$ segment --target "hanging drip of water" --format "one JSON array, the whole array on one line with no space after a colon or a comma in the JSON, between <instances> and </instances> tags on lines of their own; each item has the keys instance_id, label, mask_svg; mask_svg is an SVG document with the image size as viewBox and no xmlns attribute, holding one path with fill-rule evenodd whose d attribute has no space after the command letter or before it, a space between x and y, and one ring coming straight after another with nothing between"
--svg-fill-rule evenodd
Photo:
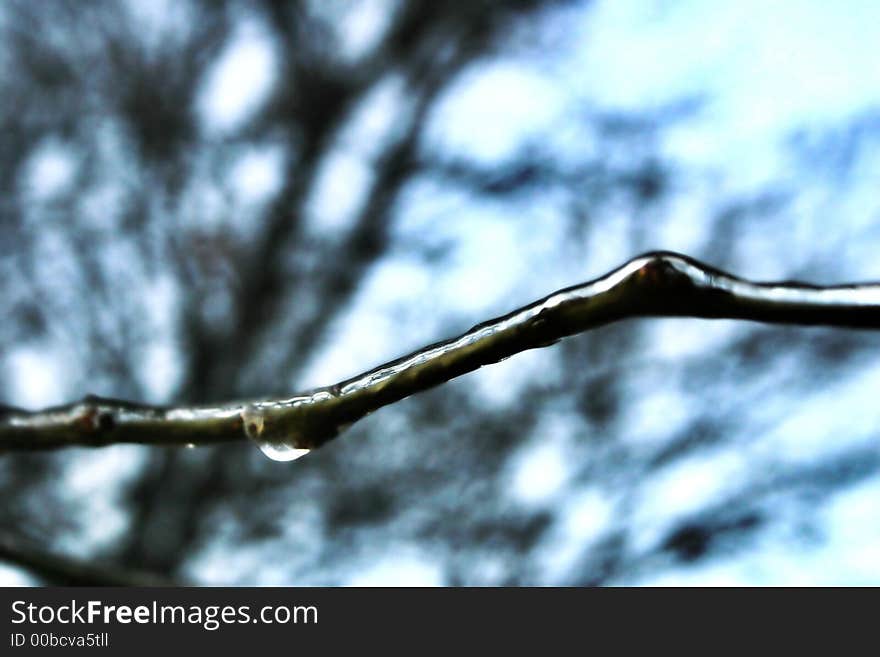
<instances>
[{"instance_id":1,"label":"hanging drip of water","mask_svg":"<svg viewBox=\"0 0 880 657\"><path fill-rule=\"evenodd\" d=\"M345 412L338 403L338 397L328 390L322 389L286 399L253 402L243 406L240 414L246 435L270 459L278 461L294 461L339 435L350 423L341 420Z\"/></svg>"}]
</instances>

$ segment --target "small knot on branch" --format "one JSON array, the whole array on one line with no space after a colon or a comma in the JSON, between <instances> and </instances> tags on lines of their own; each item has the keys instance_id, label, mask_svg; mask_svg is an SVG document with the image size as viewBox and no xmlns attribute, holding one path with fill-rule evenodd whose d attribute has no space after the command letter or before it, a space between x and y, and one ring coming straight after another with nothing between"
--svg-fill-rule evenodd
<instances>
[{"instance_id":1,"label":"small knot on branch","mask_svg":"<svg viewBox=\"0 0 880 657\"><path fill-rule=\"evenodd\" d=\"M79 429L88 434L92 434L112 431L116 424L114 417L112 412L97 405L88 397L84 400L82 408L74 422Z\"/></svg>"},{"instance_id":2,"label":"small knot on branch","mask_svg":"<svg viewBox=\"0 0 880 657\"><path fill-rule=\"evenodd\" d=\"M652 289L679 289L690 288L694 287L694 282L686 271L687 264L679 257L672 254L660 252L646 254L644 263L635 273L636 281Z\"/></svg>"},{"instance_id":3,"label":"small knot on branch","mask_svg":"<svg viewBox=\"0 0 880 657\"><path fill-rule=\"evenodd\" d=\"M636 285L633 293L636 298L635 304L642 309L642 312L653 314L679 314L691 306L695 300L695 295L700 289L699 281L694 277L693 265L683 258L675 254L664 252L656 252L643 255L641 266L635 271L630 280Z\"/></svg>"}]
</instances>

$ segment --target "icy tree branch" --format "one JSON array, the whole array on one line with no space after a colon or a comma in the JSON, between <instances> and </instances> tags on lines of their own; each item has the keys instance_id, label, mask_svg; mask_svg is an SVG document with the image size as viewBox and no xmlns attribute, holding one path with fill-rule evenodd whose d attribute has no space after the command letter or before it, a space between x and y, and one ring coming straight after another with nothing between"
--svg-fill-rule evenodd
<instances>
[{"instance_id":1,"label":"icy tree branch","mask_svg":"<svg viewBox=\"0 0 880 657\"><path fill-rule=\"evenodd\" d=\"M73 404L37 411L6 409L0 416L0 449L23 450L130 443L153 445L205 445L251 438L272 458L289 461L331 440L352 423L379 408L525 350L551 345L564 337L630 317L680 317L740 319L771 323L880 329L880 283L821 287L795 282L755 283L727 274L680 254L657 252L635 258L618 269L593 281L567 288L499 318L479 324L461 336L431 345L337 384L287 398L237 402L195 407L156 407L91 396Z\"/></svg>"}]
</instances>

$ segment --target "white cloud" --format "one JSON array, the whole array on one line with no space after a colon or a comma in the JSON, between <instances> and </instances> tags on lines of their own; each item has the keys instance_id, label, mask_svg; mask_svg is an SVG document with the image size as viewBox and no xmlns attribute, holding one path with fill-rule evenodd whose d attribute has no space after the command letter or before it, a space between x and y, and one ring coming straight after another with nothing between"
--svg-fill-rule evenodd
<instances>
[{"instance_id":1,"label":"white cloud","mask_svg":"<svg viewBox=\"0 0 880 657\"><path fill-rule=\"evenodd\" d=\"M38 147L32 155L29 163L26 181L26 190L31 199L38 201L45 201L68 190L73 181L77 164L77 158L70 148L51 140Z\"/></svg>"},{"instance_id":2,"label":"white cloud","mask_svg":"<svg viewBox=\"0 0 880 657\"><path fill-rule=\"evenodd\" d=\"M281 170L283 155L282 149L275 147L249 148L241 154L232 166L230 180L233 192L236 196L239 202L247 204L264 202L278 191L282 182L282 174Z\"/></svg>"},{"instance_id":3,"label":"white cloud","mask_svg":"<svg viewBox=\"0 0 880 657\"><path fill-rule=\"evenodd\" d=\"M404 547L396 549L392 548L383 550L383 555L344 582L345 586L366 587L435 587L444 585L443 571L439 562L433 561L424 554L413 548Z\"/></svg>"},{"instance_id":4,"label":"white cloud","mask_svg":"<svg viewBox=\"0 0 880 657\"><path fill-rule=\"evenodd\" d=\"M560 87L537 72L511 63L500 62L476 68L463 76L446 94L433 116L429 131L429 142L445 151L484 161L491 162L510 156L531 137L551 128L564 108L565 96Z\"/></svg>"},{"instance_id":5,"label":"white cloud","mask_svg":"<svg viewBox=\"0 0 880 657\"><path fill-rule=\"evenodd\" d=\"M341 231L351 226L366 199L373 177L372 165L354 153L339 149L335 149L322 162L317 181L307 205L310 227L315 229L320 233Z\"/></svg>"},{"instance_id":6,"label":"white cloud","mask_svg":"<svg viewBox=\"0 0 880 657\"><path fill-rule=\"evenodd\" d=\"M275 81L277 70L276 54L269 39L258 25L247 22L234 36L210 74L202 91L199 104L202 116L210 130L221 132L232 131L241 126L258 108L268 95Z\"/></svg>"},{"instance_id":7,"label":"white cloud","mask_svg":"<svg viewBox=\"0 0 880 657\"><path fill-rule=\"evenodd\" d=\"M6 367L8 368L10 385L7 389L9 403L29 409L38 409L65 401L66 388L64 384L66 369L59 355L51 349L31 347L21 347L10 352L6 358Z\"/></svg>"}]
</instances>

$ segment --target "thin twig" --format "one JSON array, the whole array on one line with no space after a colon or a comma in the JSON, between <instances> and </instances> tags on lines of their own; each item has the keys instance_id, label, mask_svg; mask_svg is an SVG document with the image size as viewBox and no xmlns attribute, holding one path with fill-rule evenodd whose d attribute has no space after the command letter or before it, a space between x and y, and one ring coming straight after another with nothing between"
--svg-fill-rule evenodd
<instances>
[{"instance_id":1,"label":"thin twig","mask_svg":"<svg viewBox=\"0 0 880 657\"><path fill-rule=\"evenodd\" d=\"M284 399L257 400L196 407L157 407L92 396L73 404L33 412L8 408L0 417L0 449L42 449L76 445L97 446L126 442L153 445L203 445L241 440L246 436L256 441L267 454L279 460L291 460L337 436L347 426L379 408L525 350L551 345L565 337L619 320L638 317L681 317L741 319L771 323L880 329L880 283L821 287L795 282L755 283L727 274L680 254L657 252L637 257L604 277L557 292L502 317L479 324L461 336L429 346L340 383Z\"/></svg>"}]
</instances>

